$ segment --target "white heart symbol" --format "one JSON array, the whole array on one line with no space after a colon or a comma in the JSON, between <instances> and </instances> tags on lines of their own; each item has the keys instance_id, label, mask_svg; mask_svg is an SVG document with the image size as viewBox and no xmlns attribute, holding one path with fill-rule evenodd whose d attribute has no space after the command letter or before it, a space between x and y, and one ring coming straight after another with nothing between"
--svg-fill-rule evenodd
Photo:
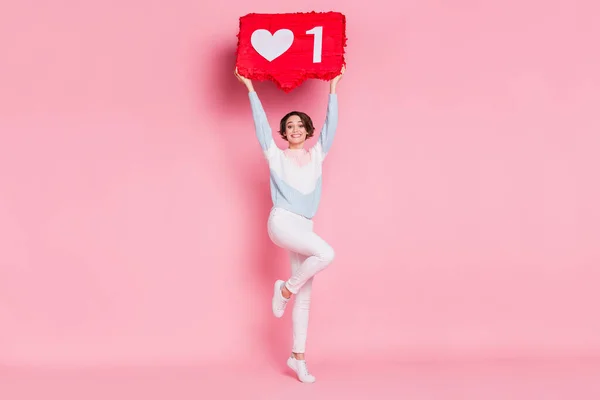
<instances>
[{"instance_id":1,"label":"white heart symbol","mask_svg":"<svg viewBox=\"0 0 600 400\"><path fill-rule=\"evenodd\" d=\"M258 29L251 34L251 43L254 49L262 56L270 62L285 53L291 46L294 39L294 35L292 31L287 29L281 29L277 31L272 35L268 30L262 29Z\"/></svg>"}]
</instances>

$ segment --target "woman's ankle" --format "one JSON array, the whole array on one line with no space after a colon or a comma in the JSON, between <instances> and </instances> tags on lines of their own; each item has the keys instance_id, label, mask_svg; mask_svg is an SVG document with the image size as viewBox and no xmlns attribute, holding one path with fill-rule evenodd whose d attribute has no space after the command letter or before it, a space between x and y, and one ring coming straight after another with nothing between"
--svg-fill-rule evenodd
<instances>
[{"instance_id":1,"label":"woman's ankle","mask_svg":"<svg viewBox=\"0 0 600 400\"><path fill-rule=\"evenodd\" d=\"M305 359L304 354L305 353L293 353L292 351L292 357L296 359L297 360L303 360Z\"/></svg>"},{"instance_id":2,"label":"woman's ankle","mask_svg":"<svg viewBox=\"0 0 600 400\"><path fill-rule=\"evenodd\" d=\"M281 292L283 297L287 299L291 298L292 294L286 286L284 283L282 286Z\"/></svg>"}]
</instances>

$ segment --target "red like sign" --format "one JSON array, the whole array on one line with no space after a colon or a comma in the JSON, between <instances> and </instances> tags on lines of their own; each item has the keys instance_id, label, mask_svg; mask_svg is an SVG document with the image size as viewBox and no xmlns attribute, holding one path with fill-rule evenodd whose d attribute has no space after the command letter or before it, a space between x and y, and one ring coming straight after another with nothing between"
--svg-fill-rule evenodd
<instances>
[{"instance_id":1,"label":"red like sign","mask_svg":"<svg viewBox=\"0 0 600 400\"><path fill-rule=\"evenodd\" d=\"M240 18L240 30L238 36L237 58L236 65L239 73L247 78L260 81L271 80L284 92L289 92L308 79L330 80L339 74L345 62L344 49L346 45L345 26L345 16L337 12L329 12L321 13L311 12L309 13L272 14L249 14Z\"/></svg>"}]
</instances>

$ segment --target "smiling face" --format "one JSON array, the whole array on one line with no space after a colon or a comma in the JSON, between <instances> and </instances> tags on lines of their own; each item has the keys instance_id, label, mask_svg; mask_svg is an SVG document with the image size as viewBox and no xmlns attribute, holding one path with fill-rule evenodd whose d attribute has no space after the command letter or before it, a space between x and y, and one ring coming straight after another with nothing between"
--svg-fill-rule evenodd
<instances>
[{"instance_id":1,"label":"smiling face","mask_svg":"<svg viewBox=\"0 0 600 400\"><path fill-rule=\"evenodd\" d=\"M307 132L303 122L300 117L296 115L292 115L287 119L286 123L285 134L288 141L291 145L300 145L306 140Z\"/></svg>"},{"instance_id":2,"label":"smiling face","mask_svg":"<svg viewBox=\"0 0 600 400\"><path fill-rule=\"evenodd\" d=\"M281 121L280 132L283 138L289 142L289 148L302 148L307 139L313 136L314 130L311 118L304 113L295 111L287 114Z\"/></svg>"}]
</instances>

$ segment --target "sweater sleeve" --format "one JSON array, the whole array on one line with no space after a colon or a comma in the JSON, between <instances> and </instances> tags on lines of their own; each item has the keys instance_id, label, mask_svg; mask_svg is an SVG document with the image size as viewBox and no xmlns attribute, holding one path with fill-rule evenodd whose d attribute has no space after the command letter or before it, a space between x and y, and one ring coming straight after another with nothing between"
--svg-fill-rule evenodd
<instances>
[{"instance_id":1,"label":"sweater sleeve","mask_svg":"<svg viewBox=\"0 0 600 400\"><path fill-rule=\"evenodd\" d=\"M267 152L269 149L273 141L271 128L266 115L256 91L251 92L249 92L249 96L253 118L255 126L255 132L258 140L263 152Z\"/></svg>"},{"instance_id":2,"label":"sweater sleeve","mask_svg":"<svg viewBox=\"0 0 600 400\"><path fill-rule=\"evenodd\" d=\"M336 133L338 122L338 103L337 94L329 94L328 104L326 116L325 121L322 128L319 139L324 156L328 153L330 149L334 139Z\"/></svg>"}]
</instances>

